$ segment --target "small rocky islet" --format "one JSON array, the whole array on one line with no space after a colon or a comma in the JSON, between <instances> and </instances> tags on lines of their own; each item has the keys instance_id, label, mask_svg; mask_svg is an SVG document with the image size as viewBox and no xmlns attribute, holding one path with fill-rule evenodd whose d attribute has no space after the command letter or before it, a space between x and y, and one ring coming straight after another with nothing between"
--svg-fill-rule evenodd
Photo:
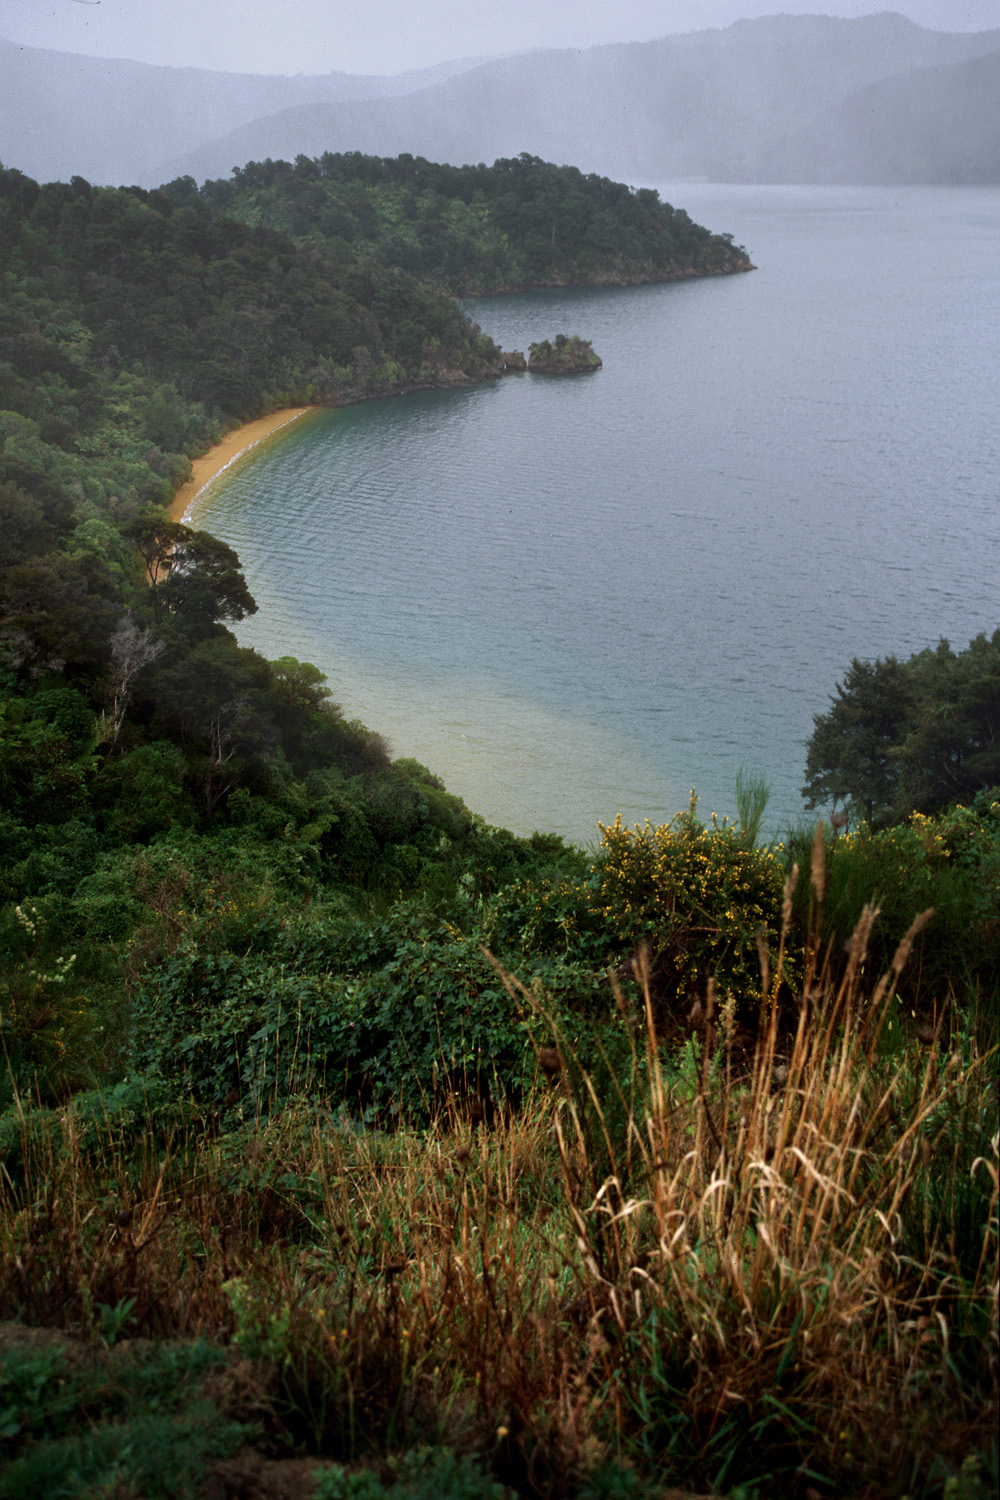
<instances>
[{"instance_id":1,"label":"small rocky islet","mask_svg":"<svg viewBox=\"0 0 1000 1500\"><path fill-rule=\"evenodd\" d=\"M602 360L594 351L591 343L575 335L557 334L552 342L546 339L529 346L528 358L520 351L506 352L501 355L504 373L527 372L539 374L567 374L593 372L602 367Z\"/></svg>"}]
</instances>

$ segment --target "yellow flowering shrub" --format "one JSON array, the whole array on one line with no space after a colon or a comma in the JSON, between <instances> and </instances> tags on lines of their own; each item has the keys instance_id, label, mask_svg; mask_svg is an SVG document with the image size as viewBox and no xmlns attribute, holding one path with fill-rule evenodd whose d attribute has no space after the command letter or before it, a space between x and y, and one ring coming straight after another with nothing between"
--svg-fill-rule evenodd
<instances>
[{"instance_id":1,"label":"yellow flowering shrub","mask_svg":"<svg viewBox=\"0 0 1000 1500\"><path fill-rule=\"evenodd\" d=\"M665 825L624 827L619 817L611 827L602 827L603 843L595 865L596 897L604 923L622 942L634 945L646 941L664 981L674 980L679 997L691 991L703 994L707 980L712 977L721 996L731 991L743 1011L761 1002L759 938L774 948L780 927L785 873L778 855L766 847L754 847L738 828L714 818L708 827L698 822L692 809Z\"/></svg>"}]
</instances>

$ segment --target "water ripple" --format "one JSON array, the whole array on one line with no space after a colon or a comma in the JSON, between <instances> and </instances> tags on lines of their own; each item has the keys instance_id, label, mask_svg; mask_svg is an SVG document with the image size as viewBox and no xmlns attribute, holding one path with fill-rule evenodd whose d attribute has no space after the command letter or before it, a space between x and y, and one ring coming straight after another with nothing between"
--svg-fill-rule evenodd
<instances>
[{"instance_id":1,"label":"water ripple","mask_svg":"<svg viewBox=\"0 0 1000 1500\"><path fill-rule=\"evenodd\" d=\"M998 625L996 598L1000 295L1000 197L971 190L775 190L689 186L665 190L701 221L733 231L766 273L676 286L540 293L477 302L473 316L506 348L563 330L592 336L605 368L584 379L523 378L324 413L282 436L213 490L198 520L236 546L261 609L239 635L272 656L289 653L318 662L346 711L389 733L397 754L416 754L488 818L523 831L548 826L590 840L599 820L670 816L697 785L705 806L732 812L735 771L745 763L771 778L775 822L795 819L811 723L854 655L907 654L947 635L956 645Z\"/></svg>"}]
</instances>

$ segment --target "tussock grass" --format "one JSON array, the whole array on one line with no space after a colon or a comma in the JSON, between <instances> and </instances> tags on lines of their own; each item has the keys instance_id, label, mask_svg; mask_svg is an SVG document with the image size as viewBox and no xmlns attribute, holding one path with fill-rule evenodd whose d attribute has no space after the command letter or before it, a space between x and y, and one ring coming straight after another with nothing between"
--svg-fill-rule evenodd
<instances>
[{"instance_id":1,"label":"tussock grass","mask_svg":"<svg viewBox=\"0 0 1000 1500\"><path fill-rule=\"evenodd\" d=\"M0 1298L25 1321L97 1340L121 1329L153 1339L207 1339L232 1350L225 1379L215 1374L209 1394L227 1420L248 1424L265 1453L305 1452L350 1465L442 1445L528 1496L642 1492L671 1480L722 1492L836 1495L976 1493L975 1453L994 1466L998 1379L998 1155L995 1053L978 1050L974 1035L937 1033L928 1044L901 1032L896 985L923 919L912 925L884 976L871 988L865 969L874 909L859 920L845 968L835 977L817 939L795 960L805 979L791 1008L778 1009L787 930L763 982L760 1024L753 1050L736 1045L735 999L708 993L685 1049L668 1056L659 1041L645 955L634 963L639 1008L613 984L622 1051L570 1046L553 1018L535 1089L519 1113L477 1126L456 1105L427 1131L368 1132L311 1100L216 1135L202 1123L80 1140L71 1107L34 1132L27 1112L17 1175L0 1172ZM518 1005L545 1014L545 998L502 974ZM817 856L812 900L821 907L823 860Z\"/></svg>"}]
</instances>

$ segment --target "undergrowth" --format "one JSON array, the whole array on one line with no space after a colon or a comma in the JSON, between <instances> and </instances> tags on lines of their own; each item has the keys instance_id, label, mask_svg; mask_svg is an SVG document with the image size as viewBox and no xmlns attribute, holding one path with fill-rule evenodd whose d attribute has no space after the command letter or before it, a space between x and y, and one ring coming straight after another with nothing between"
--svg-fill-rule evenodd
<instances>
[{"instance_id":1,"label":"undergrowth","mask_svg":"<svg viewBox=\"0 0 1000 1500\"><path fill-rule=\"evenodd\" d=\"M729 1495L975 1497L995 1492L997 1478L998 1220L997 1057L976 1026L943 1017L929 1036L906 1024L898 984L929 915L916 920L876 983L868 974L875 909L863 910L841 962L821 940L826 865L821 833L812 852L811 939L788 957L794 874L785 885L783 931L760 949L756 1034L748 1045L736 996L709 985L682 1045L661 1042L648 948L638 951L630 976L611 976L606 1012L572 1034L543 991L496 964L495 981L531 1020L536 1075L519 1108L479 1121L451 1094L428 1126L377 1130L314 1097L221 1123L193 1106L164 1116L132 1100L129 1129L73 1105L41 1112L20 1101L0 1173L0 1298L25 1330L50 1330L51 1347L3 1345L0 1433L6 1465L0 1493L227 1494L226 1466L240 1443L264 1459L309 1458L320 1500L514 1493L531 1497L643 1495L671 1483Z\"/></svg>"}]
</instances>

